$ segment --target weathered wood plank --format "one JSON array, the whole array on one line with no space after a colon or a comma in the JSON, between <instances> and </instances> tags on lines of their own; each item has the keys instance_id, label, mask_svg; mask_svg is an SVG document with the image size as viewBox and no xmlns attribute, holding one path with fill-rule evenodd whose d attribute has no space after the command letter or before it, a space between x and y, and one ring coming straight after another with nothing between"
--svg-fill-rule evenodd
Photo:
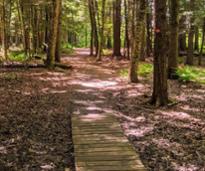
<instances>
[{"instance_id":1,"label":"weathered wood plank","mask_svg":"<svg viewBox=\"0 0 205 171\"><path fill-rule=\"evenodd\" d=\"M144 171L146 170L142 167L132 166L125 167L127 166L89 166L85 167L77 167L77 170L80 171Z\"/></svg>"},{"instance_id":2,"label":"weathered wood plank","mask_svg":"<svg viewBox=\"0 0 205 171\"><path fill-rule=\"evenodd\" d=\"M75 154L76 167L76 171L146 171L139 157L132 146L124 135L122 130L118 121L114 116L110 115L105 115L101 114L96 120L95 117L84 115L76 115L78 116L73 115L72 120L72 126L73 138Z\"/></svg>"},{"instance_id":3,"label":"weathered wood plank","mask_svg":"<svg viewBox=\"0 0 205 171\"><path fill-rule=\"evenodd\" d=\"M118 142L126 143L124 142L128 143L128 140L127 139L123 139L119 141L113 140L109 140L108 142L108 140L105 142L104 142L100 140L95 140L91 141L93 140L89 141L78 141L76 140L75 139L74 144L78 145L89 144L97 144L110 143L114 143L112 144L116 143L120 143Z\"/></svg>"},{"instance_id":4,"label":"weathered wood plank","mask_svg":"<svg viewBox=\"0 0 205 171\"><path fill-rule=\"evenodd\" d=\"M96 133L106 131L104 132L108 131L112 132L111 131L114 133L115 132L119 132L119 128L102 128L94 129L90 128L84 129L83 130L79 128L77 129L75 128L74 127L73 132L77 133L80 132L78 133L83 132L91 132Z\"/></svg>"},{"instance_id":5,"label":"weathered wood plank","mask_svg":"<svg viewBox=\"0 0 205 171\"><path fill-rule=\"evenodd\" d=\"M83 148L85 147L79 148L80 147L76 148L75 152L78 153L83 153L87 152L85 153L92 152L113 152L118 151L116 152L125 151L133 151L133 149L128 146L124 146L119 147L100 147L98 148L92 147L92 149L90 148Z\"/></svg>"},{"instance_id":6,"label":"weathered wood plank","mask_svg":"<svg viewBox=\"0 0 205 171\"><path fill-rule=\"evenodd\" d=\"M77 142L78 141L102 141L104 143L111 141L116 142L114 141L118 142L125 141L125 138L123 137L119 137L118 135L118 137L114 135L112 136L106 135L108 136L104 135L106 136L92 137L94 136L86 137L73 137L73 140Z\"/></svg>"},{"instance_id":7,"label":"weathered wood plank","mask_svg":"<svg viewBox=\"0 0 205 171\"><path fill-rule=\"evenodd\" d=\"M79 156L93 157L98 156L116 156L120 155L127 156L134 156L136 155L135 151L127 150L129 151L122 151L124 150L118 151L108 151L105 149L107 151L92 152L76 152L75 155L76 157Z\"/></svg>"},{"instance_id":8,"label":"weathered wood plank","mask_svg":"<svg viewBox=\"0 0 205 171\"><path fill-rule=\"evenodd\" d=\"M126 143L127 142L123 143L125 142L122 142L118 143L108 143L94 144L85 144L79 145L75 144L75 147L79 149L84 149L99 148L105 148L110 147L108 148L121 147L128 147L132 148L132 147L131 145Z\"/></svg>"},{"instance_id":9,"label":"weathered wood plank","mask_svg":"<svg viewBox=\"0 0 205 171\"><path fill-rule=\"evenodd\" d=\"M86 162L78 162L78 166L80 167L87 166L128 166L126 165L130 166L130 165L143 167L143 166L141 162L142 161L137 160L122 160L118 161L100 161L94 162L96 161Z\"/></svg>"},{"instance_id":10,"label":"weathered wood plank","mask_svg":"<svg viewBox=\"0 0 205 171\"><path fill-rule=\"evenodd\" d=\"M81 128L90 129L95 129L96 128L101 129L105 129L110 128L111 129L115 128L119 128L121 127L117 124L113 124L102 126L104 125L97 125L93 126L95 125L90 125L82 126L78 125L78 124L77 122L75 126L72 127L75 129L83 129Z\"/></svg>"},{"instance_id":11,"label":"weathered wood plank","mask_svg":"<svg viewBox=\"0 0 205 171\"><path fill-rule=\"evenodd\" d=\"M121 136L122 138L123 134L124 133L118 132L114 132L114 133L112 132L104 133L105 134L101 133L95 132L92 134L76 134L72 136L76 138L80 138L84 137L82 138L93 137L98 137L111 136L120 137Z\"/></svg>"},{"instance_id":12,"label":"weathered wood plank","mask_svg":"<svg viewBox=\"0 0 205 171\"><path fill-rule=\"evenodd\" d=\"M138 160L138 157L137 156L129 155L123 155L117 154L119 155L105 156L74 156L76 157L76 161L80 162L79 161L83 162L82 161L86 162L93 161L113 161L128 160Z\"/></svg>"}]
</instances>

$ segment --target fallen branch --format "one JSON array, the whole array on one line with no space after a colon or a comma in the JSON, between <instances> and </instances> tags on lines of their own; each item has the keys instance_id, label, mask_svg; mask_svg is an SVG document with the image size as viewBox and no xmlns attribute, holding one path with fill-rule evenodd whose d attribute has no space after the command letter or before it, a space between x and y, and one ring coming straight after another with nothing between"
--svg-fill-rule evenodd
<instances>
[{"instance_id":1,"label":"fallen branch","mask_svg":"<svg viewBox=\"0 0 205 171\"><path fill-rule=\"evenodd\" d=\"M11 69L27 69L31 68L29 69L42 68L46 68L48 67L44 64L2 64L1 63L0 68ZM56 67L66 70L72 69L72 66L70 65L63 64L59 63L55 63L55 67Z\"/></svg>"}]
</instances>

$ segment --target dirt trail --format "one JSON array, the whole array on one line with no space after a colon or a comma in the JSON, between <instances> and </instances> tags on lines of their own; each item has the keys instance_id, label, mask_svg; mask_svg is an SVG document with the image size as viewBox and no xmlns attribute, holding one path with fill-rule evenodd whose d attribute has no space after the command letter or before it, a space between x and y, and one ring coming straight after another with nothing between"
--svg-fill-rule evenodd
<instances>
[{"instance_id":1,"label":"dirt trail","mask_svg":"<svg viewBox=\"0 0 205 171\"><path fill-rule=\"evenodd\" d=\"M119 77L119 70L128 67L128 61L113 61L106 57L105 57L101 63L96 63L94 58L88 57L88 50L82 50L77 50L76 56L69 61L75 67L70 84L72 88L72 102L74 110L77 113L91 114L110 113L115 114L120 121L125 134L136 147L136 151L140 153L142 161L148 170L197 170L204 171L205 169L205 110L205 87L203 86L192 83L184 84L177 81L169 81L170 89L170 98L180 101L178 105L171 107L157 109L146 104L151 95L151 78L142 78L139 84L128 84L127 79Z\"/></svg>"},{"instance_id":2,"label":"dirt trail","mask_svg":"<svg viewBox=\"0 0 205 171\"><path fill-rule=\"evenodd\" d=\"M126 78L120 78L118 73L120 69L128 67L128 61L113 61L108 57L104 57L102 63L96 63L94 57L89 57L89 49L77 49L75 55L64 56L62 59L63 63L67 63L73 65L73 70L65 71L59 70L53 71L49 71L45 69L19 70L0 70L0 92L1 96L0 101L0 170L20 170L24 171L31 170L55 170L62 171L68 166L72 167L73 157L70 123L70 114L74 112L84 114L100 114L105 112L115 114L119 119L125 134L134 145L139 153L143 163L150 170L205 170L205 105L205 87L201 85L192 84L182 84L176 81L170 83L170 89L171 97L181 102L174 107L157 109L145 104L149 99L151 92L151 79L147 79L141 78L140 84L128 84Z\"/></svg>"}]
</instances>

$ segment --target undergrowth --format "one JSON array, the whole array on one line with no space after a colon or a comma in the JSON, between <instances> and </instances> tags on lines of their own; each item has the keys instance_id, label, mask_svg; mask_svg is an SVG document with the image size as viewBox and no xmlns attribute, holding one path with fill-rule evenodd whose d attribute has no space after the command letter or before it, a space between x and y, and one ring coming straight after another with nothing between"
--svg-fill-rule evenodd
<instances>
[{"instance_id":1,"label":"undergrowth","mask_svg":"<svg viewBox=\"0 0 205 171\"><path fill-rule=\"evenodd\" d=\"M192 66L180 66L177 71L177 75L179 76L179 80L183 82L194 82L202 84L205 84L205 69L200 67ZM138 74L139 76L148 78L153 72L153 64L149 63L141 62L139 65ZM122 69L120 72L120 76L125 77L127 77L129 72L128 69Z\"/></svg>"},{"instance_id":2,"label":"undergrowth","mask_svg":"<svg viewBox=\"0 0 205 171\"><path fill-rule=\"evenodd\" d=\"M11 51L9 55L9 60L14 61L16 61L21 62L26 60L27 58L26 54L22 51Z\"/></svg>"},{"instance_id":3,"label":"undergrowth","mask_svg":"<svg viewBox=\"0 0 205 171\"><path fill-rule=\"evenodd\" d=\"M203 84L205 84L205 69L197 67L189 66L183 66L185 67L180 67L177 72L178 75L180 80L184 82L197 82Z\"/></svg>"},{"instance_id":4,"label":"undergrowth","mask_svg":"<svg viewBox=\"0 0 205 171\"><path fill-rule=\"evenodd\" d=\"M65 54L69 54L73 53L74 49L74 47L68 43L64 44L63 44L61 48L61 52Z\"/></svg>"},{"instance_id":5,"label":"undergrowth","mask_svg":"<svg viewBox=\"0 0 205 171\"><path fill-rule=\"evenodd\" d=\"M153 71L153 65L149 63L143 62L139 64L139 68L138 72L139 76L146 77L150 76L150 75ZM129 72L128 69L122 69L120 72L120 76L127 77Z\"/></svg>"}]
</instances>

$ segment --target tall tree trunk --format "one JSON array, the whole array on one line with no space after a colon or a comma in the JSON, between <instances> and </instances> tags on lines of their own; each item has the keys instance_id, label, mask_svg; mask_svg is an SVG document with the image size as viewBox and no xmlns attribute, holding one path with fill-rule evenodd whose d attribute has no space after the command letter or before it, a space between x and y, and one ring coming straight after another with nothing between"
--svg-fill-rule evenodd
<instances>
[{"instance_id":1,"label":"tall tree trunk","mask_svg":"<svg viewBox=\"0 0 205 171\"><path fill-rule=\"evenodd\" d=\"M150 104L163 106L168 104L168 92L167 73L167 51L168 49L167 44L168 40L167 33L167 20L166 16L167 12L167 0L155 0L155 33L154 60L154 73L153 92L151 102L152 103Z\"/></svg>"},{"instance_id":2,"label":"tall tree trunk","mask_svg":"<svg viewBox=\"0 0 205 171\"><path fill-rule=\"evenodd\" d=\"M187 50L186 41L186 36L187 38L186 34L186 30L185 32L186 28L186 23L185 25L186 20L186 16L184 15L182 16L181 17L179 21L179 27L180 25L179 30L179 51L181 51L185 52Z\"/></svg>"},{"instance_id":3,"label":"tall tree trunk","mask_svg":"<svg viewBox=\"0 0 205 171\"><path fill-rule=\"evenodd\" d=\"M203 23L203 27L202 31L203 29L202 34L202 39L200 51L199 59L198 64L201 65L202 63L203 50L204 46L205 38L205 16L204 18L203 21L204 19Z\"/></svg>"},{"instance_id":4,"label":"tall tree trunk","mask_svg":"<svg viewBox=\"0 0 205 171\"><path fill-rule=\"evenodd\" d=\"M170 22L170 34L169 47L169 51L168 68L168 75L169 79L176 79L177 77L176 70L177 72L178 62L179 49L178 51L179 44L178 46L179 38L178 34L179 30L179 0L171 0L170 9L170 17L171 15Z\"/></svg>"},{"instance_id":5,"label":"tall tree trunk","mask_svg":"<svg viewBox=\"0 0 205 171\"><path fill-rule=\"evenodd\" d=\"M58 35L58 30L59 24L60 12L62 0L55 0L54 3L53 18L51 27L51 31L50 36L49 45L48 49L49 49L47 57L47 64L49 68L53 68L55 63L56 46L57 39Z\"/></svg>"},{"instance_id":6,"label":"tall tree trunk","mask_svg":"<svg viewBox=\"0 0 205 171\"><path fill-rule=\"evenodd\" d=\"M146 28L146 21L147 19L146 12L143 19L142 32L142 37L140 38L142 38L141 42L142 40L140 54L140 59L141 61L145 61L146 53L146 48L147 50L146 43L146 39L147 35ZM146 11L147 4L146 6L146 3L148 2L145 2L145 5L143 10Z\"/></svg>"},{"instance_id":7,"label":"tall tree trunk","mask_svg":"<svg viewBox=\"0 0 205 171\"><path fill-rule=\"evenodd\" d=\"M146 18L147 18L146 21L146 32L147 30L146 39L146 54L149 58L151 56L152 50L152 14L148 12ZM151 8L149 4L149 0L147 0L147 5L150 9L151 11Z\"/></svg>"},{"instance_id":8,"label":"tall tree trunk","mask_svg":"<svg viewBox=\"0 0 205 171\"><path fill-rule=\"evenodd\" d=\"M121 0L114 0L113 3L113 40L114 38L113 43L114 43L113 50L113 56L118 58L121 57Z\"/></svg>"},{"instance_id":9,"label":"tall tree trunk","mask_svg":"<svg viewBox=\"0 0 205 171\"><path fill-rule=\"evenodd\" d=\"M124 50L125 48L124 53L125 51L124 56L126 56L129 60L130 58L130 46L129 31L129 15L128 8L128 4L127 0L124 0L124 5L125 19L125 43L124 47L125 45Z\"/></svg>"},{"instance_id":10,"label":"tall tree trunk","mask_svg":"<svg viewBox=\"0 0 205 171\"><path fill-rule=\"evenodd\" d=\"M105 10L106 0L102 0L102 5L100 14L98 10L98 19L99 35L99 47L97 57L97 61L100 61L102 57L103 48L104 38L104 33L105 17ZM101 17L100 15L101 13Z\"/></svg>"},{"instance_id":11,"label":"tall tree trunk","mask_svg":"<svg viewBox=\"0 0 205 171\"><path fill-rule=\"evenodd\" d=\"M188 51L186 63L188 65L193 65L194 63L194 41L195 25L195 18L193 12L194 14L195 6L195 0L190 0L190 10L192 11L192 15L190 21L190 26L188 40Z\"/></svg>"},{"instance_id":12,"label":"tall tree trunk","mask_svg":"<svg viewBox=\"0 0 205 171\"><path fill-rule=\"evenodd\" d=\"M199 29L196 25L195 28L195 43L194 48L198 53L199 49Z\"/></svg>"},{"instance_id":13,"label":"tall tree trunk","mask_svg":"<svg viewBox=\"0 0 205 171\"><path fill-rule=\"evenodd\" d=\"M93 26L94 36L95 52L95 56L97 57L99 49L99 30L97 22L98 13L97 9L98 11L98 2L95 0L91 0L91 5L93 20Z\"/></svg>"},{"instance_id":14,"label":"tall tree trunk","mask_svg":"<svg viewBox=\"0 0 205 171\"><path fill-rule=\"evenodd\" d=\"M4 58L7 59L8 57L8 43L7 39L6 24L6 8L5 10L6 6L5 8L6 5L5 0L3 0L2 5L2 40L3 46Z\"/></svg>"},{"instance_id":15,"label":"tall tree trunk","mask_svg":"<svg viewBox=\"0 0 205 171\"><path fill-rule=\"evenodd\" d=\"M55 58L55 62L60 62L61 60L60 56L61 58L61 4L60 6L60 13L58 17L59 17L58 20L58 25L57 36L56 43Z\"/></svg>"},{"instance_id":16,"label":"tall tree trunk","mask_svg":"<svg viewBox=\"0 0 205 171\"><path fill-rule=\"evenodd\" d=\"M93 56L94 52L94 39L95 27L94 23L95 17L93 13L93 0L88 0L88 4L89 12L90 20L91 30L90 35L91 33L90 38L90 56Z\"/></svg>"},{"instance_id":17,"label":"tall tree trunk","mask_svg":"<svg viewBox=\"0 0 205 171\"><path fill-rule=\"evenodd\" d=\"M133 38L132 43L132 50L130 64L129 74L129 78L130 82L135 83L139 82L138 81L137 66L138 68L138 60L140 59L142 42L143 28L145 23L144 22L145 13L146 5L146 0L140 0L139 2L135 2L135 3L133 6L133 20L134 18L133 24L134 22L132 33L133 31L132 38ZM138 3L140 3L139 6L138 8ZM140 8L137 10L135 9Z\"/></svg>"}]
</instances>

